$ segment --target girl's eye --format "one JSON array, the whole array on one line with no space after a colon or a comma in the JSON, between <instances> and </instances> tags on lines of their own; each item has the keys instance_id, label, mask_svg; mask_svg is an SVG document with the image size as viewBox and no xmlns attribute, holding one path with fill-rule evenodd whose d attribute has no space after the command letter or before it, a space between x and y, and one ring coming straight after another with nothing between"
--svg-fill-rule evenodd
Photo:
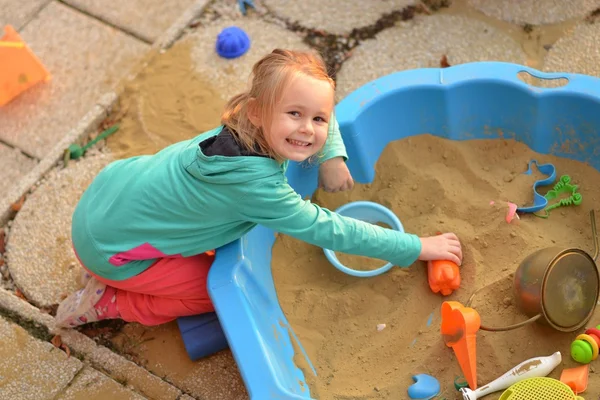
<instances>
[{"instance_id":1,"label":"girl's eye","mask_svg":"<svg viewBox=\"0 0 600 400\"><path fill-rule=\"evenodd\" d=\"M316 117L315 120L321 122L326 122L324 118L320 117Z\"/></svg>"},{"instance_id":2,"label":"girl's eye","mask_svg":"<svg viewBox=\"0 0 600 400\"><path fill-rule=\"evenodd\" d=\"M291 111L287 113L289 114L297 117L298 115L299 117L299 112L295 111Z\"/></svg>"}]
</instances>

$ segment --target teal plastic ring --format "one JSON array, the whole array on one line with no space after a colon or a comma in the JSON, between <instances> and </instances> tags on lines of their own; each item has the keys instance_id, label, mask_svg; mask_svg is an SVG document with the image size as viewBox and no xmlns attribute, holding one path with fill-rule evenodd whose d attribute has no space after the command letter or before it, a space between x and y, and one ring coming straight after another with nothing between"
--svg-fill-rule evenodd
<instances>
[{"instance_id":1,"label":"teal plastic ring","mask_svg":"<svg viewBox=\"0 0 600 400\"><path fill-rule=\"evenodd\" d=\"M334 211L340 215L356 219L374 224L377 223L382 223L386 224L396 231L404 232L403 225L395 214L389 209L377 203L366 201L357 201L346 204ZM340 262L333 251L328 249L324 249L325 255L331 264L341 271L349 275L357 277L373 277L385 273L393 267L393 264L388 263L381 267L374 270L366 271L358 271L347 267Z\"/></svg>"}]
</instances>

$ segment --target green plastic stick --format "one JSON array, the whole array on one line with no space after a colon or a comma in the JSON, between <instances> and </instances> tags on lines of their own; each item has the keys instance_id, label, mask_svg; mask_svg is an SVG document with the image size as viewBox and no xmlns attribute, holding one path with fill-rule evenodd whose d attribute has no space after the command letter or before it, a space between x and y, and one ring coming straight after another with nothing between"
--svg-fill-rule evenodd
<instances>
[{"instance_id":1,"label":"green plastic stick","mask_svg":"<svg viewBox=\"0 0 600 400\"><path fill-rule=\"evenodd\" d=\"M94 139L82 147L77 144L71 144L68 149L70 154L70 159L76 159L84 155L87 150L96 143L114 133L119 129L119 125L114 125L104 131Z\"/></svg>"}]
</instances>

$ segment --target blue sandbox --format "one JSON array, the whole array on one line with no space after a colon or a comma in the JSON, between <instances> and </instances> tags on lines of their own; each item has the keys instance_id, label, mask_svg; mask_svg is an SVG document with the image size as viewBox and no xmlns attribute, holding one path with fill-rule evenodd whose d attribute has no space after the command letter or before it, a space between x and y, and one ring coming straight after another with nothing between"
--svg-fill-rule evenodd
<instances>
[{"instance_id":1,"label":"blue sandbox","mask_svg":"<svg viewBox=\"0 0 600 400\"><path fill-rule=\"evenodd\" d=\"M600 171L600 79L578 74L548 74L515 64L492 62L480 62L459 65L444 69L422 69L405 71L385 76L366 84L343 99L336 107L337 116L349 156L348 164L355 180L361 183L373 182L374 167L384 147L391 141L425 133L456 140L504 138L523 142L536 152L560 156L588 163ZM259 225L242 238L219 249L209 275L209 290L222 326L251 398L256 400L277 399L311 399L310 392L302 371L292 362L295 353L292 341L297 342L278 303L271 273L271 248L275 240L274 232ZM289 182L302 197L311 196L316 188L317 169L291 163L288 172ZM567 78L569 83L559 88L539 88L524 83L516 76L521 70L543 79Z\"/></svg>"}]
</instances>

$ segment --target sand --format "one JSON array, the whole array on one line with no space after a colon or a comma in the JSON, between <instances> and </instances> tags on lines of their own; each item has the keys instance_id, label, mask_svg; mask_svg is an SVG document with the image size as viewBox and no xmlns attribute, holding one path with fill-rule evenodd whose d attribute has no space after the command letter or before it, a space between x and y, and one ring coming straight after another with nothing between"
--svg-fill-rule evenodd
<instances>
[{"instance_id":1,"label":"sand","mask_svg":"<svg viewBox=\"0 0 600 400\"><path fill-rule=\"evenodd\" d=\"M191 138L220 124L220 117L225 101L211 83L209 79L196 71L196 67L191 58L191 42L183 40L165 52L149 54L139 73L132 79L124 83L120 89L121 94L118 106L119 111L113 116L120 119L120 128L118 133L108 138L107 144L116 159L146 154L152 154L173 143Z\"/></svg>"},{"instance_id":2,"label":"sand","mask_svg":"<svg viewBox=\"0 0 600 400\"><path fill-rule=\"evenodd\" d=\"M312 396L321 400L336 399L405 399L413 374L426 373L436 377L442 385L442 398L459 398L452 382L462 373L451 349L445 347L440 334L440 307L443 300L456 300L465 303L474 291L481 289L472 303L486 326L502 326L522 321L526 318L515 306L512 282L513 274L522 259L536 250L553 245L582 248L590 253L594 251L588 212L600 200L600 187L591 184L600 178L600 172L583 163L532 152L526 145L510 140L485 140L454 142L425 134L388 144L377 164L375 181L370 184L359 184L350 192L333 194L317 191L312 200L325 207L334 209L350 201L369 200L388 206L401 220L407 232L429 236L439 230L455 232L461 240L464 251L461 289L445 298L430 291L424 262L416 262L409 269L394 268L389 273L373 278L353 278L335 269L326 259L321 249L281 234L274 245L272 269L280 305L318 372L317 378L300 363L311 389ZM528 358L562 352L564 364L550 375L559 379L562 368L577 366L570 358L569 347L576 334L558 333L547 327L532 325L508 332L479 332L477 338L478 381L482 386ZM555 209L547 220L526 214L508 224L505 219L508 201L529 205L533 197L532 184L539 175L522 175L531 159L554 163L558 175L569 174L584 198L582 206ZM600 394L600 377L592 372L586 398ZM597 312L590 324L600 324L600 316ZM379 323L387 325L380 331L376 330ZM500 392L488 398L499 398Z\"/></svg>"}]
</instances>

